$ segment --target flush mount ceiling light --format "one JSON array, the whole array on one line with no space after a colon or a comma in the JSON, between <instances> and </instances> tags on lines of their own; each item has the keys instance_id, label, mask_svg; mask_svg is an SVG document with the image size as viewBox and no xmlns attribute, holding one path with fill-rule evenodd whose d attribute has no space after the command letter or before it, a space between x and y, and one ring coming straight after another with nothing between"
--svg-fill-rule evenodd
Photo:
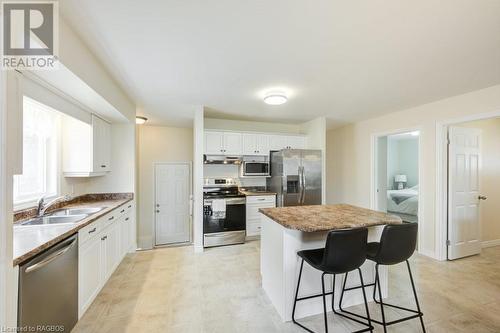
<instances>
[{"instance_id":1,"label":"flush mount ceiling light","mask_svg":"<svg viewBox=\"0 0 500 333\"><path fill-rule=\"evenodd\" d=\"M285 93L283 92L270 92L266 94L264 98L264 102L269 105L279 105L283 104L287 102L287 97Z\"/></svg>"},{"instance_id":2,"label":"flush mount ceiling light","mask_svg":"<svg viewBox=\"0 0 500 333\"><path fill-rule=\"evenodd\" d=\"M136 116L136 124L140 125L144 124L147 120L147 118L142 116Z\"/></svg>"}]
</instances>

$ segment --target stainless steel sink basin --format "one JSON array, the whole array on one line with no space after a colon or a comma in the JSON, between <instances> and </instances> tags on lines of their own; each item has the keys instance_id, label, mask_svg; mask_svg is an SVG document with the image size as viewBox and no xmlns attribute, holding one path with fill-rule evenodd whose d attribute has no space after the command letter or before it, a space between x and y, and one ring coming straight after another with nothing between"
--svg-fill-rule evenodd
<instances>
[{"instance_id":1,"label":"stainless steel sink basin","mask_svg":"<svg viewBox=\"0 0 500 333\"><path fill-rule=\"evenodd\" d=\"M87 215L90 215L98 212L104 209L106 207L93 207L91 208L70 208L57 210L49 214L51 216L60 216L79 215L83 214Z\"/></svg>"},{"instance_id":2,"label":"stainless steel sink basin","mask_svg":"<svg viewBox=\"0 0 500 333\"><path fill-rule=\"evenodd\" d=\"M89 215L83 214L77 215L55 216L46 216L34 218L21 223L22 226L33 225L46 225L61 224L65 224L76 223L86 218Z\"/></svg>"}]
</instances>

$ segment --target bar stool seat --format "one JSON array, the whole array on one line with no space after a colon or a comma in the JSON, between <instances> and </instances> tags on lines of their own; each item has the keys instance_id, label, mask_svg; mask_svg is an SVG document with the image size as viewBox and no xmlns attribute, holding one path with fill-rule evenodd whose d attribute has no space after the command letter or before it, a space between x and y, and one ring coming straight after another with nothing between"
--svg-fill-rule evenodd
<instances>
[{"instance_id":1,"label":"bar stool seat","mask_svg":"<svg viewBox=\"0 0 500 333\"><path fill-rule=\"evenodd\" d=\"M368 230L365 228L350 229L330 231L328 235L325 248L298 251L297 255L302 258L293 307L292 315L292 319L294 323L309 332L315 333L300 323L295 318L295 313L297 302L317 297L323 297L323 303L325 331L328 332L328 327L326 305L326 295L332 295L332 311L336 314L361 324L367 327L356 332L374 331L371 323L365 291L363 287L364 283L362 273L360 267L366 260L366 251ZM333 275L333 282L337 274L344 274L353 270L358 270L362 288L366 314L366 322L338 312L334 308L334 282L330 293L325 291L325 274ZM322 292L321 294L298 297L304 262L306 262L312 267L322 272L321 280L322 286Z\"/></svg>"}]
</instances>

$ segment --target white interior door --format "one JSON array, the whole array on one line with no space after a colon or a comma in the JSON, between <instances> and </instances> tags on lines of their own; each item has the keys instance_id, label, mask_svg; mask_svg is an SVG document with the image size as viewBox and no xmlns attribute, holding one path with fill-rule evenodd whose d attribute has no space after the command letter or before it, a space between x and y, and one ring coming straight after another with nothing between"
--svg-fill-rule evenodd
<instances>
[{"instance_id":1,"label":"white interior door","mask_svg":"<svg viewBox=\"0 0 500 333\"><path fill-rule=\"evenodd\" d=\"M155 245L162 245L176 243L189 242L190 238L190 165L187 163L173 163L169 164L155 164Z\"/></svg>"},{"instance_id":2,"label":"white interior door","mask_svg":"<svg viewBox=\"0 0 500 333\"><path fill-rule=\"evenodd\" d=\"M448 153L449 168L448 213L448 259L451 260L481 253L480 225L479 214L480 191L479 186L480 182L479 178L480 174L481 156L480 152L481 140L481 131L478 129L471 128L449 127L449 139L450 141Z\"/></svg>"}]
</instances>

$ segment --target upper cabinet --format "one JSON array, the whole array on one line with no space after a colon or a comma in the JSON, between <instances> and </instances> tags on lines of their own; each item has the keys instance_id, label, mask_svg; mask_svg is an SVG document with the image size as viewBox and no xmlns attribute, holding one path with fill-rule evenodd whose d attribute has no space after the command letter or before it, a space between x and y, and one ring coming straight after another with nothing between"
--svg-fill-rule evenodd
<instances>
[{"instance_id":1,"label":"upper cabinet","mask_svg":"<svg viewBox=\"0 0 500 333\"><path fill-rule=\"evenodd\" d=\"M242 155L242 137L241 133L227 132L205 131L205 146L204 153L210 155Z\"/></svg>"},{"instance_id":2,"label":"upper cabinet","mask_svg":"<svg viewBox=\"0 0 500 333\"><path fill-rule=\"evenodd\" d=\"M63 135L63 172L65 177L85 177L100 176L104 175L111 170L111 127L109 123L92 114L92 123L88 124L79 120L69 117L64 117L62 129Z\"/></svg>"},{"instance_id":3,"label":"upper cabinet","mask_svg":"<svg viewBox=\"0 0 500 333\"><path fill-rule=\"evenodd\" d=\"M243 155L255 155L259 156L260 155L265 156L269 154L269 135L264 134L260 134L242 133L242 139Z\"/></svg>"},{"instance_id":4,"label":"upper cabinet","mask_svg":"<svg viewBox=\"0 0 500 333\"><path fill-rule=\"evenodd\" d=\"M252 133L248 132L244 133L205 130L205 142L204 153L208 155L241 155L268 156L270 151L274 150L289 149L306 149L306 137L302 135L286 135L258 133Z\"/></svg>"}]
</instances>

